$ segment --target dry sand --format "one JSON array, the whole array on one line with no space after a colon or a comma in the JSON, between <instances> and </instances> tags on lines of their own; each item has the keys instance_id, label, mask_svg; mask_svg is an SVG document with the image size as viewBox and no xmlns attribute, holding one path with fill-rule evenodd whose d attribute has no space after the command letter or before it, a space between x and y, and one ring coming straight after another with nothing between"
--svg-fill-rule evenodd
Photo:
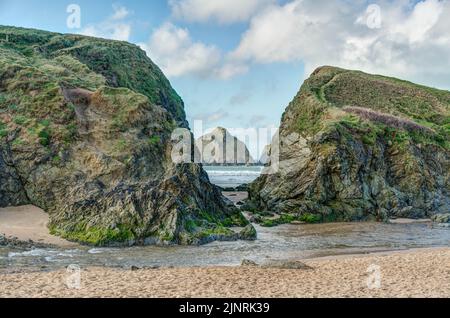
<instances>
[{"instance_id":1,"label":"dry sand","mask_svg":"<svg viewBox=\"0 0 450 318\"><path fill-rule=\"evenodd\" d=\"M55 245L65 247L74 246L75 244L54 236L50 235L47 226L49 219L48 215L43 210L31 205L15 207L0 208L0 234L3 234L7 237L14 237L21 241L31 241L39 243Z\"/></svg>"},{"instance_id":2,"label":"dry sand","mask_svg":"<svg viewBox=\"0 0 450 318\"><path fill-rule=\"evenodd\" d=\"M269 269L256 267L147 269L134 271L104 268L89 268L81 271L81 289L70 289L65 285L68 275L66 271L25 273L3 273L0 269L0 296L5 297L184 297L358 297L450 297L450 248L446 249L432 249L366 256L352 256L311 260L304 262L314 268L310 270L291 270ZM369 275L368 268L372 265L380 266L380 288L370 289L367 284Z\"/></svg>"}]
</instances>

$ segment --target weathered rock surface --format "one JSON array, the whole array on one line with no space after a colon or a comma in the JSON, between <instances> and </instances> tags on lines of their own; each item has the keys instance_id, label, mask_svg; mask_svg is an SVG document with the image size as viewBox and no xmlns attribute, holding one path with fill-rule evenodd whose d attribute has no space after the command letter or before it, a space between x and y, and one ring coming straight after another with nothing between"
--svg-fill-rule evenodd
<instances>
[{"instance_id":1,"label":"weathered rock surface","mask_svg":"<svg viewBox=\"0 0 450 318\"><path fill-rule=\"evenodd\" d=\"M279 152L272 154L271 163L275 173L262 176L250 186L250 201L254 211L269 211L292 214L306 218L318 217L323 221L343 221L373 219L384 220L393 217L420 218L450 212L450 151L449 126L450 92L430 88L395 79L329 67L323 67L316 70L304 84L283 115L280 131L280 140L273 140L272 150L279 144Z\"/></svg>"},{"instance_id":2,"label":"weathered rock surface","mask_svg":"<svg viewBox=\"0 0 450 318\"><path fill-rule=\"evenodd\" d=\"M26 241L22 241L14 237L13 238L9 237L7 237L4 235L0 233L0 246L2 246L12 248L32 249L43 248L56 248L56 246L49 244L42 243L31 241L33 240Z\"/></svg>"},{"instance_id":3,"label":"weathered rock surface","mask_svg":"<svg viewBox=\"0 0 450 318\"><path fill-rule=\"evenodd\" d=\"M312 270L313 268L299 261L286 261L280 260L282 261L272 261L265 264L261 266L264 268L287 269L292 270Z\"/></svg>"},{"instance_id":4,"label":"weathered rock surface","mask_svg":"<svg viewBox=\"0 0 450 318\"><path fill-rule=\"evenodd\" d=\"M212 132L201 137L196 140L196 158L204 164L223 165L239 165L254 164L255 162L245 144L245 143L229 133L225 128L219 127L212 131Z\"/></svg>"},{"instance_id":5,"label":"weathered rock surface","mask_svg":"<svg viewBox=\"0 0 450 318\"><path fill-rule=\"evenodd\" d=\"M174 164L171 159L172 144L171 133L177 127L187 128L183 103L157 66L137 46L123 42L111 41L75 35L63 35L41 31L6 27L0 28L0 206L34 204L49 213L51 232L73 241L96 245L117 244L201 244L205 239L236 239L241 238L228 230L227 226L246 226L248 222L208 179L204 170L197 164Z\"/></svg>"},{"instance_id":6,"label":"weathered rock surface","mask_svg":"<svg viewBox=\"0 0 450 318\"><path fill-rule=\"evenodd\" d=\"M251 240L256 240L257 236L257 232L255 228L250 224L246 226L240 233L242 239Z\"/></svg>"},{"instance_id":7,"label":"weathered rock surface","mask_svg":"<svg viewBox=\"0 0 450 318\"><path fill-rule=\"evenodd\" d=\"M450 213L446 213L444 214L437 214L432 217L432 221L436 223L450 223Z\"/></svg>"}]
</instances>

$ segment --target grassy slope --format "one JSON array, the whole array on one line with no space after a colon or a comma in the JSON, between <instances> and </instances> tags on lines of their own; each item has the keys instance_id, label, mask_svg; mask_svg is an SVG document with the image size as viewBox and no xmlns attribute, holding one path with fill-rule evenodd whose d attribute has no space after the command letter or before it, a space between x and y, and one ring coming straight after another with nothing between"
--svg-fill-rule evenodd
<instances>
[{"instance_id":1,"label":"grassy slope","mask_svg":"<svg viewBox=\"0 0 450 318\"><path fill-rule=\"evenodd\" d=\"M49 60L62 56L64 58L70 57L74 58L86 66L95 73L100 74L104 77L108 86L115 87L125 87L147 96L151 102L167 109L181 125L186 125L183 101L173 89L159 68L146 56L145 52L135 45L124 42L105 40L77 35L64 35L37 30L0 26L0 47L10 49L25 58L32 59L39 57Z\"/></svg>"},{"instance_id":2,"label":"grassy slope","mask_svg":"<svg viewBox=\"0 0 450 318\"><path fill-rule=\"evenodd\" d=\"M74 105L65 101L61 88L80 88L99 92L105 102L105 106L115 104L115 108L110 110L115 113L114 123L120 127L110 127L119 131L127 126L127 119L131 114L133 105L141 105L148 102L165 107L174 115L179 124L185 125L185 117L182 102L160 70L146 56L144 52L135 46L124 42L112 41L72 35L65 36L49 32L0 26L0 139L19 130L20 134L14 141L14 145L39 143L44 147L53 149L55 153L62 148L68 146L76 137L76 119ZM114 103L106 103L113 98ZM167 123L169 129L173 123ZM155 143L157 139L148 141Z\"/></svg>"},{"instance_id":3,"label":"grassy slope","mask_svg":"<svg viewBox=\"0 0 450 318\"><path fill-rule=\"evenodd\" d=\"M323 129L342 128L350 128L355 136L359 133L366 143L372 143L380 135L387 136L395 141L437 145L450 150L450 92L427 87L396 79L382 76L366 74L358 71L349 71L332 67L323 67L314 72L313 76L304 83L301 90L289 107L296 113L296 122L289 125L289 130L297 131L305 135L313 135ZM366 120L354 114L345 111L345 106L353 106L366 108L384 114L392 115L393 119L406 120L413 122L420 126L429 128L435 133L425 134L420 130L415 131L402 129L376 120Z\"/></svg>"}]
</instances>

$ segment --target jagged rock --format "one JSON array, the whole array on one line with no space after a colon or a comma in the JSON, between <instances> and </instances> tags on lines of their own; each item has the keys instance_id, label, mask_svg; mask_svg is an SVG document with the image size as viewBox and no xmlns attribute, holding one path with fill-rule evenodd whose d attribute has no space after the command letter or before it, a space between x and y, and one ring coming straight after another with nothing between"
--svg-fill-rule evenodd
<instances>
[{"instance_id":1,"label":"jagged rock","mask_svg":"<svg viewBox=\"0 0 450 318\"><path fill-rule=\"evenodd\" d=\"M251 260L245 259L243 261L242 259L241 266L244 267L257 267L260 265L255 262Z\"/></svg>"},{"instance_id":2,"label":"jagged rock","mask_svg":"<svg viewBox=\"0 0 450 318\"><path fill-rule=\"evenodd\" d=\"M0 43L0 206L34 204L49 213L51 232L70 240L93 245L174 244L195 244L218 239L239 239L234 233L223 230L223 226L244 226L248 224L237 209L223 198L218 188L211 184L205 171L197 164L175 164L171 158L174 140L170 137L174 128L187 128L183 102L159 69L139 47L128 43L99 39L77 35L66 35L20 28L0 27L0 37L8 33L9 41ZM193 233L206 231L221 233L208 236L208 240L197 240Z\"/></svg>"},{"instance_id":3,"label":"jagged rock","mask_svg":"<svg viewBox=\"0 0 450 318\"><path fill-rule=\"evenodd\" d=\"M432 217L432 221L436 223L450 223L450 213L445 213L447 214L437 214Z\"/></svg>"},{"instance_id":4,"label":"jagged rock","mask_svg":"<svg viewBox=\"0 0 450 318\"><path fill-rule=\"evenodd\" d=\"M14 167L12 162L10 162L10 158L7 158L9 151L5 148L1 147L0 150L0 204L3 206L17 206L26 204L28 201L27 197L22 185L22 182Z\"/></svg>"},{"instance_id":5,"label":"jagged rock","mask_svg":"<svg viewBox=\"0 0 450 318\"><path fill-rule=\"evenodd\" d=\"M241 239L246 240L256 240L257 238L257 232L255 228L250 224L249 223L239 234Z\"/></svg>"},{"instance_id":6,"label":"jagged rock","mask_svg":"<svg viewBox=\"0 0 450 318\"><path fill-rule=\"evenodd\" d=\"M254 164L255 162L245 144L237 138L233 136L224 128L218 127L212 131L212 132L201 137L196 140L196 158L204 164L213 165L235 165L239 164L241 165Z\"/></svg>"},{"instance_id":7,"label":"jagged rock","mask_svg":"<svg viewBox=\"0 0 450 318\"><path fill-rule=\"evenodd\" d=\"M306 81L283 115L279 138L275 138L271 148L270 173L264 174L250 186L249 195L250 202L241 209L257 211L267 210L276 212L319 216L322 221L386 220L392 217L422 218L450 211L450 141L448 128L450 103L450 92L424 87L400 80L330 67L320 67Z\"/></svg>"},{"instance_id":8,"label":"jagged rock","mask_svg":"<svg viewBox=\"0 0 450 318\"><path fill-rule=\"evenodd\" d=\"M48 244L36 242L32 241L33 240L23 241L20 240L16 237L7 237L3 234L0 234L0 246L4 246L12 248L30 249L41 248L55 248L55 246L51 244Z\"/></svg>"},{"instance_id":9,"label":"jagged rock","mask_svg":"<svg viewBox=\"0 0 450 318\"><path fill-rule=\"evenodd\" d=\"M313 269L313 268L299 261L273 261L261 266L264 268L289 269L300 270L309 270Z\"/></svg>"}]
</instances>

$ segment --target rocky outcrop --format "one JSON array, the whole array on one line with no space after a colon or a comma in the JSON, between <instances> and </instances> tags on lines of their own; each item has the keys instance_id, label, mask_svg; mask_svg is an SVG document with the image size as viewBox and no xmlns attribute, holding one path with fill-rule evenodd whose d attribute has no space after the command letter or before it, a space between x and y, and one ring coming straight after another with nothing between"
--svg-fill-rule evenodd
<instances>
[{"instance_id":1,"label":"rocky outcrop","mask_svg":"<svg viewBox=\"0 0 450 318\"><path fill-rule=\"evenodd\" d=\"M212 131L212 132L201 137L196 140L196 148L197 152L196 156L203 164L212 165L243 165L254 164L255 162L245 144L245 143L232 135L224 128L218 127Z\"/></svg>"},{"instance_id":2,"label":"rocky outcrop","mask_svg":"<svg viewBox=\"0 0 450 318\"><path fill-rule=\"evenodd\" d=\"M272 149L279 145L279 153L272 154L271 160L273 173L263 175L250 186L250 201L246 206L253 206L253 211L270 211L289 214L292 218L328 221L346 221L371 219L382 220L392 217L425 217L450 211L449 181L450 173L450 147L449 130L450 92L438 90L395 79L331 67L323 67L316 70L304 84L283 115L279 139L273 141Z\"/></svg>"},{"instance_id":3,"label":"rocky outcrop","mask_svg":"<svg viewBox=\"0 0 450 318\"><path fill-rule=\"evenodd\" d=\"M75 35L64 35L34 30L0 27L0 195L0 206L34 204L49 213L51 232L70 240L95 245L120 244L196 244L204 242L206 237L214 239L237 239L241 237L227 227L248 225L246 220L209 180L201 166L194 164L174 164L171 159L172 144L171 133L177 127L187 128L183 103L157 66L136 46L123 42L111 41Z\"/></svg>"},{"instance_id":4,"label":"rocky outcrop","mask_svg":"<svg viewBox=\"0 0 450 318\"><path fill-rule=\"evenodd\" d=\"M447 213L443 214L437 214L432 217L432 221L436 223L442 223L440 224L446 223L450 223L450 213Z\"/></svg>"},{"instance_id":5,"label":"rocky outcrop","mask_svg":"<svg viewBox=\"0 0 450 318\"><path fill-rule=\"evenodd\" d=\"M11 153L9 152L5 144L5 148L1 147L0 150L0 206L16 206L23 205L29 202L21 180L19 175L16 170L10 158L6 157Z\"/></svg>"}]
</instances>

